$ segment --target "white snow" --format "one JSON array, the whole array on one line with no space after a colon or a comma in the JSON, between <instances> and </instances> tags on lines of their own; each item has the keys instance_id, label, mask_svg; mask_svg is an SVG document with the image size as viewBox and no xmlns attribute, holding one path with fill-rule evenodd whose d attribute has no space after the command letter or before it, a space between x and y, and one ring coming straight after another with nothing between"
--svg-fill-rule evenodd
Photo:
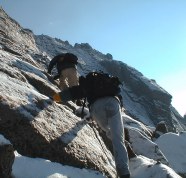
<instances>
[{"instance_id":1,"label":"white snow","mask_svg":"<svg viewBox=\"0 0 186 178\"><path fill-rule=\"evenodd\" d=\"M186 132L182 132L178 134L172 133L168 133L163 135L156 140L156 143L159 147L169 162L170 166L171 167L177 172L181 173L185 173L186 175Z\"/></svg>"},{"instance_id":2,"label":"white snow","mask_svg":"<svg viewBox=\"0 0 186 178\"><path fill-rule=\"evenodd\" d=\"M82 169L65 165L64 165L47 160L39 158L31 158L23 156L19 154L15 150L15 160L13 164L13 168L12 172L15 178L83 178L81 177L90 178L107 178L99 172L93 170L87 169ZM129 164L131 173L131 178L151 178L149 177L156 178L181 178L174 170L167 166L158 162L140 155L136 157L131 159ZM182 170L186 163L185 155L186 137L186 133L182 133L177 135L175 134L169 133L162 136L157 140L157 144L162 146L164 152L171 164L173 164L171 161L174 159L174 165L176 165L176 170ZM11 143L4 138L4 136L0 135L0 143ZM174 154L171 153L170 150L174 151ZM181 155L178 157L176 156ZM183 158L180 157L183 156Z\"/></svg>"},{"instance_id":3,"label":"white snow","mask_svg":"<svg viewBox=\"0 0 186 178\"><path fill-rule=\"evenodd\" d=\"M138 131L133 129L130 129L129 132L130 138L130 142L132 147L134 151L137 155L142 155L157 161L160 160L161 160L161 163L168 164L166 159L162 153L161 150L159 150L158 146L153 142Z\"/></svg>"},{"instance_id":4,"label":"white snow","mask_svg":"<svg viewBox=\"0 0 186 178\"><path fill-rule=\"evenodd\" d=\"M167 166L163 164L157 164L154 160L147 158L143 156L139 156L136 158L131 159L130 164L130 168L132 171L132 173L131 178L182 178L174 172L172 169Z\"/></svg>"},{"instance_id":5,"label":"white snow","mask_svg":"<svg viewBox=\"0 0 186 178\"><path fill-rule=\"evenodd\" d=\"M51 162L48 160L37 158L31 158L23 156L22 156L16 152L15 153L15 157L16 155L15 161L13 165L13 174L15 177L16 178L84 178L82 177L91 178L103 178L105 177L101 174L99 172L87 169L81 169L69 166L61 165L63 164L55 163Z\"/></svg>"},{"instance_id":6,"label":"white snow","mask_svg":"<svg viewBox=\"0 0 186 178\"><path fill-rule=\"evenodd\" d=\"M10 141L6 139L3 135L0 135L0 145L9 144L10 144Z\"/></svg>"}]
</instances>

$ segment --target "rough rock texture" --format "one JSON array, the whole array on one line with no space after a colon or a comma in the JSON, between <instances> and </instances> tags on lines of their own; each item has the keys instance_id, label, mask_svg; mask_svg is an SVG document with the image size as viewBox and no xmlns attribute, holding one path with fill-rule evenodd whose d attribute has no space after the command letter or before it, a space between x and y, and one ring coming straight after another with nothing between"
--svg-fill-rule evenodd
<instances>
[{"instance_id":1,"label":"rough rock texture","mask_svg":"<svg viewBox=\"0 0 186 178\"><path fill-rule=\"evenodd\" d=\"M12 176L12 167L14 160L15 156L14 155L14 149L11 143L8 141L3 137L4 142L0 142L0 177L3 178L11 178ZM1 134L0 137L2 137ZM1 139L2 141L2 138Z\"/></svg>"},{"instance_id":2,"label":"rough rock texture","mask_svg":"<svg viewBox=\"0 0 186 178\"><path fill-rule=\"evenodd\" d=\"M24 53L25 51L32 50L37 51L37 46L36 48L34 37L33 39L32 31L28 29L24 29L13 19L8 16L0 6L0 34L1 44L3 49L8 51L14 54L20 55Z\"/></svg>"}]
</instances>

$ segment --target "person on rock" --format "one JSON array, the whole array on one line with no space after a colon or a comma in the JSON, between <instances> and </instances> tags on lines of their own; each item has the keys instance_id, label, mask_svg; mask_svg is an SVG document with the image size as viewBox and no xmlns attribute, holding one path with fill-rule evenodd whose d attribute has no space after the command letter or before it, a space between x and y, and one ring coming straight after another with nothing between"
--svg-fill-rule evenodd
<instances>
[{"instance_id":1,"label":"person on rock","mask_svg":"<svg viewBox=\"0 0 186 178\"><path fill-rule=\"evenodd\" d=\"M118 82L113 80L117 77L112 77L111 83L107 82L107 78L102 78L102 82L98 80L99 73L93 72L84 77L79 77L79 86L74 86L57 93L53 96L53 100L57 102L66 102L73 99L78 99L87 98L89 105L89 109L92 119L96 121L101 128L101 129L105 131L107 135L111 140L112 142L115 160L116 165L117 173L120 178L130 178L129 163L128 155L124 140L125 140L124 131L124 127L121 115L121 101L120 88L116 87ZM102 85L107 85L104 90L105 91L98 91L105 87Z\"/></svg>"},{"instance_id":2,"label":"person on rock","mask_svg":"<svg viewBox=\"0 0 186 178\"><path fill-rule=\"evenodd\" d=\"M51 74L53 67L56 66L58 74L59 75L54 76L54 80L58 79L59 77L60 85L60 89L63 90L69 87L75 86L79 84L78 79L77 64L78 59L77 56L71 53L63 53L54 57L50 62L48 68L48 73Z\"/></svg>"}]
</instances>

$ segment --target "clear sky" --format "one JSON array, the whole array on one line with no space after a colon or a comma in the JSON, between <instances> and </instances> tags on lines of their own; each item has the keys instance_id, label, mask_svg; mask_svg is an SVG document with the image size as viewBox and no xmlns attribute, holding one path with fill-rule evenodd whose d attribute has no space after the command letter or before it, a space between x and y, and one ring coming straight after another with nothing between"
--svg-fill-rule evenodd
<instances>
[{"instance_id":1,"label":"clear sky","mask_svg":"<svg viewBox=\"0 0 186 178\"><path fill-rule=\"evenodd\" d=\"M7 13L23 27L31 29L36 35L43 34L69 41L70 44L79 43L89 43L95 49L105 54L108 53L112 54L114 59L122 61L138 70L150 79L155 79L157 83L161 86L173 96L172 104L179 112L182 116L186 111L186 25L186 0L0 0L0 4Z\"/></svg>"}]
</instances>

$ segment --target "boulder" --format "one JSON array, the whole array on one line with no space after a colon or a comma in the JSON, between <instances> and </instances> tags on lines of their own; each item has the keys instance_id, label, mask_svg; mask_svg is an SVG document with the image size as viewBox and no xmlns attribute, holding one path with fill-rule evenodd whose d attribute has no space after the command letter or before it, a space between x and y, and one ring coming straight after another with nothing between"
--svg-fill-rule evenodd
<instances>
[{"instance_id":1,"label":"boulder","mask_svg":"<svg viewBox=\"0 0 186 178\"><path fill-rule=\"evenodd\" d=\"M169 164L166 158L163 154L159 148L157 144L156 144L146 137L140 133L137 129L131 129L133 128L129 129L128 128L129 141L131 145L132 148L137 155L142 155L149 158L160 162L164 164L169 165Z\"/></svg>"},{"instance_id":2,"label":"boulder","mask_svg":"<svg viewBox=\"0 0 186 178\"><path fill-rule=\"evenodd\" d=\"M1 135L0 136L0 177L3 178L12 178L12 166L15 158L13 145Z\"/></svg>"},{"instance_id":3,"label":"boulder","mask_svg":"<svg viewBox=\"0 0 186 178\"><path fill-rule=\"evenodd\" d=\"M168 132L168 129L165 122L163 121L161 121L161 122L157 124L156 128L152 136L152 139L156 139L162 135Z\"/></svg>"}]
</instances>

